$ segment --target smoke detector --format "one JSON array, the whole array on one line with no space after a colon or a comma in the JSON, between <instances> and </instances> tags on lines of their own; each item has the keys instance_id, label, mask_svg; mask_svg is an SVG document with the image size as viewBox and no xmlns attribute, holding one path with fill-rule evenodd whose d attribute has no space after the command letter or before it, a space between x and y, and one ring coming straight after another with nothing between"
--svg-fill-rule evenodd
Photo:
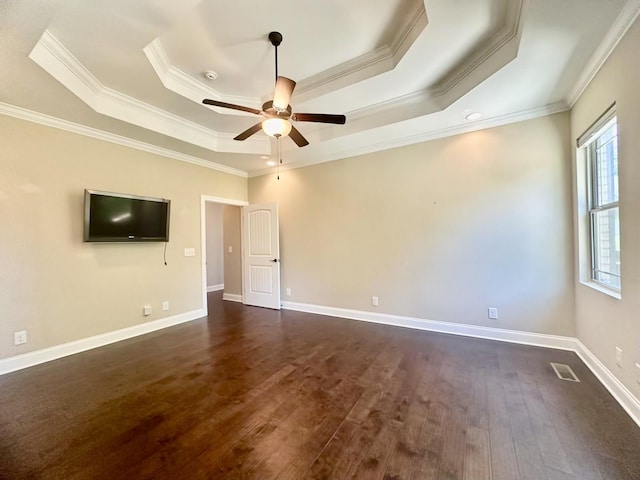
<instances>
[{"instance_id":1,"label":"smoke detector","mask_svg":"<svg viewBox=\"0 0 640 480\"><path fill-rule=\"evenodd\" d=\"M205 71L203 74L206 79L209 80L213 80L217 79L218 75L216 72L209 70L210 71Z\"/></svg>"}]
</instances>

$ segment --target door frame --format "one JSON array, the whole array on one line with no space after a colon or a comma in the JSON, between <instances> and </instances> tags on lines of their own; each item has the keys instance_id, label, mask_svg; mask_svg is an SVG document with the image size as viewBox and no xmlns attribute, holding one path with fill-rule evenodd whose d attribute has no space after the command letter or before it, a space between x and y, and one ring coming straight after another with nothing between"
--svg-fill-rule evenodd
<instances>
[{"instance_id":1,"label":"door frame","mask_svg":"<svg viewBox=\"0 0 640 480\"><path fill-rule=\"evenodd\" d=\"M208 315L207 288L207 274L206 241L206 203L214 203L226 205L239 206L241 207L249 205L249 202L245 201L219 197L205 195L201 195L201 249L201 271L202 293L202 310L204 311L204 315ZM244 264L242 263L240 268L244 269ZM242 260L242 251L240 252Z\"/></svg>"}]
</instances>

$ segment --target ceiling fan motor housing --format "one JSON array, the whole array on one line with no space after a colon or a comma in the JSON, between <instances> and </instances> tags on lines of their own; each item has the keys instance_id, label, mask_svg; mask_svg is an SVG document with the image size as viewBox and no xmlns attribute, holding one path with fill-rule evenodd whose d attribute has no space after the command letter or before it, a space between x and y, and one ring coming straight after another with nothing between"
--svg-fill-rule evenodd
<instances>
[{"instance_id":1,"label":"ceiling fan motor housing","mask_svg":"<svg viewBox=\"0 0 640 480\"><path fill-rule=\"evenodd\" d=\"M282 42L283 38L282 34L279 32L274 31L269 33L268 37L270 41L274 47L278 47Z\"/></svg>"}]
</instances>

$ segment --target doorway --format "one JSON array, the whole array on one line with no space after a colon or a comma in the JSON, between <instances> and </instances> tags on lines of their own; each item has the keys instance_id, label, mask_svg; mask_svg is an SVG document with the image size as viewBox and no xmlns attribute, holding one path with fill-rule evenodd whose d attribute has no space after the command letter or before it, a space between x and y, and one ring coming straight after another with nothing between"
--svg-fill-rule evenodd
<instances>
[{"instance_id":1,"label":"doorway","mask_svg":"<svg viewBox=\"0 0 640 480\"><path fill-rule=\"evenodd\" d=\"M241 207L249 203L246 202L207 196L201 196L201 243L203 308L207 313L207 296L209 292L223 290L223 300L242 302L242 259L241 236Z\"/></svg>"}]
</instances>

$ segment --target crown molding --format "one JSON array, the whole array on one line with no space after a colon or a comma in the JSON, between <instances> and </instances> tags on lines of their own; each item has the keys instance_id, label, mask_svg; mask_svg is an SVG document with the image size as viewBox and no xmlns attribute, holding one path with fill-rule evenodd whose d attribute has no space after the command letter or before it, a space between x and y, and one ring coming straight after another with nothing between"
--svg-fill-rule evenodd
<instances>
[{"instance_id":1,"label":"crown molding","mask_svg":"<svg viewBox=\"0 0 640 480\"><path fill-rule=\"evenodd\" d=\"M237 169L160 147L75 123L12 105L0 102L0 114L81 135L105 141L127 147L199 166L244 178L248 177L247 172Z\"/></svg>"},{"instance_id":2,"label":"crown molding","mask_svg":"<svg viewBox=\"0 0 640 480\"><path fill-rule=\"evenodd\" d=\"M403 14L394 31L394 35L388 43L372 51L338 65L298 82L295 93L296 101L303 102L363 81L394 69L428 25L428 19L423 0L406 0L405 5L400 7Z\"/></svg>"},{"instance_id":3,"label":"crown molding","mask_svg":"<svg viewBox=\"0 0 640 480\"><path fill-rule=\"evenodd\" d=\"M263 102L257 97L250 97L226 95L204 84L171 64L171 61L159 38L152 42L143 49L146 56L164 87L175 93L202 105L202 99L209 98L215 100L260 108ZM208 106L206 107L220 114L240 116L254 116L250 113L216 107Z\"/></svg>"},{"instance_id":4,"label":"crown molding","mask_svg":"<svg viewBox=\"0 0 640 480\"><path fill-rule=\"evenodd\" d=\"M613 51L640 14L640 0L628 0L618 16L587 64L575 85L568 94L565 101L572 108L602 67Z\"/></svg>"},{"instance_id":5,"label":"crown molding","mask_svg":"<svg viewBox=\"0 0 640 480\"><path fill-rule=\"evenodd\" d=\"M402 16L397 23L393 36L387 44L297 83L295 97L298 103L362 81L377 75L394 69L429 23L428 22L423 0L405 0L405 5L400 8ZM143 49L146 56L163 85L168 89L199 104L206 98L260 108L264 100L259 98L226 95L203 84L173 65L160 40L156 39ZM247 113L214 107L207 107L221 114L234 115L251 115Z\"/></svg>"},{"instance_id":6,"label":"crown molding","mask_svg":"<svg viewBox=\"0 0 640 480\"><path fill-rule=\"evenodd\" d=\"M99 81L52 33L46 30L29 55L30 58L61 83L96 112L217 152L223 152L253 154L270 154L271 146L268 138L256 137L244 142L237 142L232 139L234 135L215 131L140 101L103 85Z\"/></svg>"},{"instance_id":7,"label":"crown molding","mask_svg":"<svg viewBox=\"0 0 640 480\"><path fill-rule=\"evenodd\" d=\"M471 79L471 88L465 88L465 93L480 83L517 57L522 32L524 24L524 11L528 0L507 1L507 8L505 25L483 44L472 52L462 63L457 66L443 79L427 90L432 97L442 97L466 80ZM507 53L491 68L486 68L487 64L502 51ZM462 95L457 95L455 101Z\"/></svg>"},{"instance_id":8,"label":"crown molding","mask_svg":"<svg viewBox=\"0 0 640 480\"><path fill-rule=\"evenodd\" d=\"M349 122L338 131L325 127L325 133L331 131L332 136L343 136L431 114L442 111L515 59L519 49L524 23L524 13L528 0L509 1L504 27L500 29L483 44L471 53L447 75L433 86L359 109L348 113ZM322 128L317 135L322 136Z\"/></svg>"},{"instance_id":9,"label":"crown molding","mask_svg":"<svg viewBox=\"0 0 640 480\"><path fill-rule=\"evenodd\" d=\"M280 172L352 157L391 149L477 131L506 125L564 112L570 109L566 103L558 102L552 104L494 117L471 123L462 124L438 130L432 130L413 135L395 138L375 143L368 143L352 148L334 151L316 156L311 160L307 159L286 164L280 166ZM274 167L248 173L249 178L257 177L277 172Z\"/></svg>"}]
</instances>

